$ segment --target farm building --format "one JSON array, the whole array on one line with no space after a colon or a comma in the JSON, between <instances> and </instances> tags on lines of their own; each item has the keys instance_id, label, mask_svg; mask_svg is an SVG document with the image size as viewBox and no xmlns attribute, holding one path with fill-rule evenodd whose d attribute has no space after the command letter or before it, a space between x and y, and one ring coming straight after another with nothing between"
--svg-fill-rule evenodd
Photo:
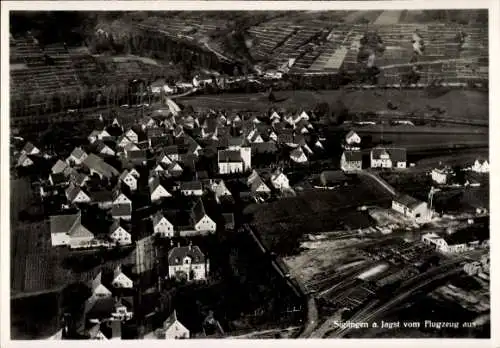
<instances>
[{"instance_id":1,"label":"farm building","mask_svg":"<svg viewBox=\"0 0 500 348\"><path fill-rule=\"evenodd\" d=\"M403 194L394 198L392 201L392 209L402 214L406 217L411 218L417 220L427 220L430 216L430 211L428 208L427 203L418 200L408 195Z\"/></svg>"},{"instance_id":2,"label":"farm building","mask_svg":"<svg viewBox=\"0 0 500 348\"><path fill-rule=\"evenodd\" d=\"M344 151L341 157L341 161L340 165L341 169L345 172L353 171L362 169L362 153L359 151Z\"/></svg>"},{"instance_id":3,"label":"farm building","mask_svg":"<svg viewBox=\"0 0 500 348\"><path fill-rule=\"evenodd\" d=\"M190 333L188 329L177 319L177 315L175 309L172 314L166 319L163 325L164 335L164 339L185 339L189 338Z\"/></svg>"},{"instance_id":4,"label":"farm building","mask_svg":"<svg viewBox=\"0 0 500 348\"><path fill-rule=\"evenodd\" d=\"M400 148L389 148L377 147L371 150L370 157L370 164L371 168L406 168L407 162L406 149Z\"/></svg>"},{"instance_id":5,"label":"farm building","mask_svg":"<svg viewBox=\"0 0 500 348\"><path fill-rule=\"evenodd\" d=\"M180 279L184 278L188 281L197 280L206 280L209 270L209 263L198 246L188 245L190 246L178 246L171 249L168 254L169 277L173 279Z\"/></svg>"}]
</instances>

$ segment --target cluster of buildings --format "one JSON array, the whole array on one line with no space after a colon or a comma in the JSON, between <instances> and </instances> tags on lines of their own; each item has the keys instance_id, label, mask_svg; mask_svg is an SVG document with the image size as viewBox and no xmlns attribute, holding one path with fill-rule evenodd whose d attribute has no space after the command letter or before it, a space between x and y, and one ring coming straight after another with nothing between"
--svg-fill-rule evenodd
<instances>
[{"instance_id":1,"label":"cluster of buildings","mask_svg":"<svg viewBox=\"0 0 500 348\"><path fill-rule=\"evenodd\" d=\"M407 158L406 149L402 148L377 146L370 151L370 168L390 168L403 169L407 167ZM362 153L360 149L361 139L359 135L353 131L349 131L345 137L344 140L343 146L345 150L341 157L340 166L343 171L349 172L363 169Z\"/></svg>"}]
</instances>

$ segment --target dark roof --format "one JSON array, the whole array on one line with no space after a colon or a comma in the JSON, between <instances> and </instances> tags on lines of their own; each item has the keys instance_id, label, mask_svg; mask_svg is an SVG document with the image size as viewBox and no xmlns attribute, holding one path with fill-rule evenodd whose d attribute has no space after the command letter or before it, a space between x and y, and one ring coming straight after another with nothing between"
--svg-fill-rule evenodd
<instances>
[{"instance_id":1,"label":"dark roof","mask_svg":"<svg viewBox=\"0 0 500 348\"><path fill-rule=\"evenodd\" d=\"M191 216L193 224L193 225L199 222L206 214L202 199L200 197L194 204L192 208L191 209Z\"/></svg>"},{"instance_id":2,"label":"dark roof","mask_svg":"<svg viewBox=\"0 0 500 348\"><path fill-rule=\"evenodd\" d=\"M359 151L344 151L345 158L347 162L358 162L362 161L362 153Z\"/></svg>"},{"instance_id":3,"label":"dark roof","mask_svg":"<svg viewBox=\"0 0 500 348\"><path fill-rule=\"evenodd\" d=\"M218 162L241 162L242 160L241 156L240 151L232 150L219 150L218 153Z\"/></svg>"},{"instance_id":4,"label":"dark roof","mask_svg":"<svg viewBox=\"0 0 500 348\"><path fill-rule=\"evenodd\" d=\"M63 172L61 172L54 174L50 174L51 179L54 185L56 185L67 182L68 181L66 178L66 177Z\"/></svg>"},{"instance_id":5,"label":"dark roof","mask_svg":"<svg viewBox=\"0 0 500 348\"><path fill-rule=\"evenodd\" d=\"M457 231L451 234L447 234L444 238L448 245L452 245L468 243L475 242L475 241L482 242L490 239L489 223L484 224L475 224L471 226Z\"/></svg>"},{"instance_id":6,"label":"dark roof","mask_svg":"<svg viewBox=\"0 0 500 348\"><path fill-rule=\"evenodd\" d=\"M325 183L335 183L342 182L348 180L348 178L344 173L343 171L338 170L336 171L323 171L320 175L320 179Z\"/></svg>"},{"instance_id":7,"label":"dark roof","mask_svg":"<svg viewBox=\"0 0 500 348\"><path fill-rule=\"evenodd\" d=\"M114 176L118 176L119 172L113 167L107 163L101 158L94 154L89 154L87 158L85 159L83 163L90 169L92 169L97 172L104 176L109 178Z\"/></svg>"},{"instance_id":8,"label":"dark roof","mask_svg":"<svg viewBox=\"0 0 500 348\"><path fill-rule=\"evenodd\" d=\"M181 182L180 185L180 190L200 190L202 189L202 185L201 182L197 181L188 181L186 182Z\"/></svg>"},{"instance_id":9,"label":"dark roof","mask_svg":"<svg viewBox=\"0 0 500 348\"><path fill-rule=\"evenodd\" d=\"M403 194L394 198L394 202L395 201L411 209L412 209L423 203L423 202L416 199L408 195L404 194Z\"/></svg>"},{"instance_id":10,"label":"dark roof","mask_svg":"<svg viewBox=\"0 0 500 348\"><path fill-rule=\"evenodd\" d=\"M113 200L113 194L111 191L107 190L102 190L98 191L94 191L90 194L92 201L97 202L112 202Z\"/></svg>"},{"instance_id":11,"label":"dark roof","mask_svg":"<svg viewBox=\"0 0 500 348\"><path fill-rule=\"evenodd\" d=\"M222 216L224 220L225 226L227 228L234 228L234 214L230 213L223 213Z\"/></svg>"},{"instance_id":12,"label":"dark roof","mask_svg":"<svg viewBox=\"0 0 500 348\"><path fill-rule=\"evenodd\" d=\"M119 204L117 205L113 205L112 210L111 209L112 216L118 217L123 216L130 216L132 212L131 206L127 204Z\"/></svg>"},{"instance_id":13,"label":"dark roof","mask_svg":"<svg viewBox=\"0 0 500 348\"><path fill-rule=\"evenodd\" d=\"M80 212L76 214L66 215L62 215L50 216L50 227L51 233L66 233L70 231L76 225L81 223L81 217Z\"/></svg>"},{"instance_id":14,"label":"dark roof","mask_svg":"<svg viewBox=\"0 0 500 348\"><path fill-rule=\"evenodd\" d=\"M380 157L385 151L389 154L391 161L398 162L406 162L407 158L406 153L406 149L402 148L389 148L377 147L372 149L372 157L375 159L380 159Z\"/></svg>"},{"instance_id":15,"label":"dark roof","mask_svg":"<svg viewBox=\"0 0 500 348\"><path fill-rule=\"evenodd\" d=\"M251 144L252 152L257 153L274 153L277 151L277 147L275 143L273 142L265 142L261 143L253 143Z\"/></svg>"},{"instance_id":16,"label":"dark roof","mask_svg":"<svg viewBox=\"0 0 500 348\"><path fill-rule=\"evenodd\" d=\"M138 150L134 151L127 151L127 157L132 160L146 160L147 158L147 151L145 150Z\"/></svg>"},{"instance_id":17,"label":"dark roof","mask_svg":"<svg viewBox=\"0 0 500 348\"><path fill-rule=\"evenodd\" d=\"M183 246L181 247L175 247L170 250L168 254L168 262L169 266L181 265L183 259L187 256L191 258L193 263L205 263L205 257L198 246Z\"/></svg>"}]
</instances>

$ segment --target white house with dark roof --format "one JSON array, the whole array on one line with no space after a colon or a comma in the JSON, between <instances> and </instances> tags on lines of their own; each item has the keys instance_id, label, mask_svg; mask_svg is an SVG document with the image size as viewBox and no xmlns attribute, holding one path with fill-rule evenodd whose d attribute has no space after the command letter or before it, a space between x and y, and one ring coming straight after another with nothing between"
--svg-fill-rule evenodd
<instances>
[{"instance_id":1,"label":"white house with dark roof","mask_svg":"<svg viewBox=\"0 0 500 348\"><path fill-rule=\"evenodd\" d=\"M186 182L181 182L180 185L180 191L182 195L187 196L202 196L203 194L203 187L201 182L199 181L188 181Z\"/></svg>"},{"instance_id":2,"label":"white house with dark roof","mask_svg":"<svg viewBox=\"0 0 500 348\"><path fill-rule=\"evenodd\" d=\"M104 161L103 159L96 155L91 153L85 159L83 163L89 170L92 175L97 174L101 179L105 177L109 179L115 176L119 176L119 172L113 167Z\"/></svg>"},{"instance_id":3,"label":"white house with dark roof","mask_svg":"<svg viewBox=\"0 0 500 348\"><path fill-rule=\"evenodd\" d=\"M170 339L188 339L190 336L190 331L177 319L177 315L175 309L172 314L167 318L163 324L161 338Z\"/></svg>"},{"instance_id":4,"label":"white house with dark roof","mask_svg":"<svg viewBox=\"0 0 500 348\"><path fill-rule=\"evenodd\" d=\"M274 188L275 188L279 190L285 189L290 187L289 184L289 180L287 176L285 175L281 169L276 169L271 175L270 181Z\"/></svg>"},{"instance_id":5,"label":"white house with dark roof","mask_svg":"<svg viewBox=\"0 0 500 348\"><path fill-rule=\"evenodd\" d=\"M239 173L243 172L244 166L243 160L241 154L239 150L218 150L218 164L219 174L228 174Z\"/></svg>"},{"instance_id":6,"label":"white house with dark roof","mask_svg":"<svg viewBox=\"0 0 500 348\"><path fill-rule=\"evenodd\" d=\"M89 134L88 139L90 143L94 143L95 141L100 140L111 137L111 135L104 129L102 130L96 130L92 131L90 135Z\"/></svg>"},{"instance_id":7,"label":"white house with dark roof","mask_svg":"<svg viewBox=\"0 0 500 348\"><path fill-rule=\"evenodd\" d=\"M418 200L408 195L404 194L396 197L392 200L392 209L400 213L406 217L416 220L418 222L422 221L426 221L431 217L431 212L428 207L427 203Z\"/></svg>"},{"instance_id":8,"label":"white house with dark roof","mask_svg":"<svg viewBox=\"0 0 500 348\"><path fill-rule=\"evenodd\" d=\"M83 163L88 156L86 152L80 147L76 147L71 153L65 161L69 164L75 163L73 164L79 165Z\"/></svg>"},{"instance_id":9,"label":"white house with dark roof","mask_svg":"<svg viewBox=\"0 0 500 348\"><path fill-rule=\"evenodd\" d=\"M121 182L128 186L131 191L133 191L137 190L137 184L138 178L132 174L129 170L125 169L120 176L119 179Z\"/></svg>"},{"instance_id":10,"label":"white house with dark roof","mask_svg":"<svg viewBox=\"0 0 500 348\"><path fill-rule=\"evenodd\" d=\"M123 288L132 289L134 284L133 283L133 282L128 276L123 273L121 265L117 265L113 272L113 281L112 279L111 285L115 288Z\"/></svg>"},{"instance_id":11,"label":"white house with dark roof","mask_svg":"<svg viewBox=\"0 0 500 348\"><path fill-rule=\"evenodd\" d=\"M162 199L172 197L171 193L162 185L160 180L158 176L153 176L149 178L148 183L150 193L150 197L152 202L157 202L161 200Z\"/></svg>"},{"instance_id":12,"label":"white house with dark roof","mask_svg":"<svg viewBox=\"0 0 500 348\"><path fill-rule=\"evenodd\" d=\"M131 142L136 143L139 141L139 137L138 133L137 133L132 129L130 129L126 131L124 135L129 139L130 139Z\"/></svg>"},{"instance_id":13,"label":"white house with dark roof","mask_svg":"<svg viewBox=\"0 0 500 348\"><path fill-rule=\"evenodd\" d=\"M116 152L110 147L103 142L102 141L98 141L95 143L96 149L96 150L99 154L109 156L115 156L116 154Z\"/></svg>"},{"instance_id":14,"label":"white house with dark roof","mask_svg":"<svg viewBox=\"0 0 500 348\"><path fill-rule=\"evenodd\" d=\"M166 218L162 212L159 211L152 216L152 220L154 235L157 235L163 237L170 238L174 237L174 227L172 223Z\"/></svg>"},{"instance_id":15,"label":"white house with dark roof","mask_svg":"<svg viewBox=\"0 0 500 348\"><path fill-rule=\"evenodd\" d=\"M73 204L78 203L90 203L91 199L89 195L79 186L70 184L70 186L65 190L65 194L67 199L69 203Z\"/></svg>"},{"instance_id":16,"label":"white house with dark roof","mask_svg":"<svg viewBox=\"0 0 500 348\"><path fill-rule=\"evenodd\" d=\"M124 226L121 222L120 220L114 220L114 221L110 228L109 233L109 238L114 242L117 244L122 245L128 245L132 243L132 237L129 231Z\"/></svg>"},{"instance_id":17,"label":"white house with dark roof","mask_svg":"<svg viewBox=\"0 0 500 348\"><path fill-rule=\"evenodd\" d=\"M188 245L190 246L178 246L171 249L168 254L169 279L180 279L184 278L188 281L197 280L206 280L209 272L209 263L198 246Z\"/></svg>"},{"instance_id":18,"label":"white house with dark roof","mask_svg":"<svg viewBox=\"0 0 500 348\"><path fill-rule=\"evenodd\" d=\"M19 167L24 167L26 168L31 166L34 165L34 161L30 158L30 156L22 152L18 159L16 166Z\"/></svg>"},{"instance_id":19,"label":"white house with dark roof","mask_svg":"<svg viewBox=\"0 0 500 348\"><path fill-rule=\"evenodd\" d=\"M134 144L134 142L125 135L121 135L120 138L119 136L116 142L116 145L121 148L125 148L128 145Z\"/></svg>"},{"instance_id":20,"label":"white house with dark roof","mask_svg":"<svg viewBox=\"0 0 500 348\"><path fill-rule=\"evenodd\" d=\"M28 155L36 155L40 154L40 150L32 143L31 142L27 142L21 151L21 153Z\"/></svg>"},{"instance_id":21,"label":"white house with dark roof","mask_svg":"<svg viewBox=\"0 0 500 348\"><path fill-rule=\"evenodd\" d=\"M260 176L257 172L257 171L253 170L251 174L247 180L247 184L250 188L252 193L257 194L267 194L271 192L270 188L268 187Z\"/></svg>"},{"instance_id":22,"label":"white house with dark roof","mask_svg":"<svg viewBox=\"0 0 500 348\"><path fill-rule=\"evenodd\" d=\"M359 151L354 150L352 151L344 151L341 157L340 165L341 169L345 172L360 170L362 169L362 153Z\"/></svg>"},{"instance_id":23,"label":"white house with dark roof","mask_svg":"<svg viewBox=\"0 0 500 348\"><path fill-rule=\"evenodd\" d=\"M376 147L371 150L370 155L370 164L372 168L407 168L407 158L406 149L400 148Z\"/></svg>"},{"instance_id":24,"label":"white house with dark roof","mask_svg":"<svg viewBox=\"0 0 500 348\"><path fill-rule=\"evenodd\" d=\"M361 138L360 137L355 131L351 130L346 134L344 141L345 141L346 147L351 147L349 148L353 150L358 149L361 142ZM351 148L354 147L356 148Z\"/></svg>"},{"instance_id":25,"label":"white house with dark roof","mask_svg":"<svg viewBox=\"0 0 500 348\"><path fill-rule=\"evenodd\" d=\"M297 147L290 152L290 159L295 162L298 163L305 163L309 160L308 159L301 147Z\"/></svg>"},{"instance_id":26,"label":"white house with dark roof","mask_svg":"<svg viewBox=\"0 0 500 348\"><path fill-rule=\"evenodd\" d=\"M213 183L211 188L215 195L215 198L218 203L220 203L221 198L227 196L232 197L231 193L225 184L223 180L219 180L219 181Z\"/></svg>"},{"instance_id":27,"label":"white house with dark roof","mask_svg":"<svg viewBox=\"0 0 500 348\"><path fill-rule=\"evenodd\" d=\"M68 172L70 169L69 165L64 161L63 161L60 159L58 159L56 163L52 166L51 171L54 174L62 173L69 174Z\"/></svg>"},{"instance_id":28,"label":"white house with dark roof","mask_svg":"<svg viewBox=\"0 0 500 348\"><path fill-rule=\"evenodd\" d=\"M89 247L94 238L93 234L81 224L81 214L79 211L77 214L67 215L58 215L50 217L50 225L52 246L69 246L72 248Z\"/></svg>"},{"instance_id":29,"label":"white house with dark roof","mask_svg":"<svg viewBox=\"0 0 500 348\"><path fill-rule=\"evenodd\" d=\"M209 217L206 213L203 202L201 198L196 201L191 210L191 217L193 226L195 231L202 234L207 233L215 233L216 229L216 224L214 220ZM182 231L181 234L182 237Z\"/></svg>"}]
</instances>

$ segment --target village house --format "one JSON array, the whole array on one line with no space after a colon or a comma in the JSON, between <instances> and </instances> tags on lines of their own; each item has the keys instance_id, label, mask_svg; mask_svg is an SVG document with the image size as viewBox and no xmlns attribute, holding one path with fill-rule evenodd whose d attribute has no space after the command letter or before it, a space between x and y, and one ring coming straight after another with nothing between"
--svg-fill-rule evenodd
<instances>
[{"instance_id":1,"label":"village house","mask_svg":"<svg viewBox=\"0 0 500 348\"><path fill-rule=\"evenodd\" d=\"M119 136L116 142L117 147L124 148L128 145L134 144L134 142L125 135L120 135L122 136Z\"/></svg>"},{"instance_id":2,"label":"village house","mask_svg":"<svg viewBox=\"0 0 500 348\"><path fill-rule=\"evenodd\" d=\"M442 168L436 168L432 169L431 174L430 172L432 180L438 184L445 184L447 183L450 176L452 176L453 172L450 167L446 167Z\"/></svg>"},{"instance_id":3,"label":"village house","mask_svg":"<svg viewBox=\"0 0 500 348\"><path fill-rule=\"evenodd\" d=\"M168 254L168 258L169 278L178 280L183 279L187 281L193 281L206 280L209 272L209 262L198 246L194 246L190 244L189 246L178 246L171 249Z\"/></svg>"},{"instance_id":4,"label":"village house","mask_svg":"<svg viewBox=\"0 0 500 348\"><path fill-rule=\"evenodd\" d=\"M115 288L123 288L132 289L133 287L133 282L128 276L123 273L121 264L120 266L119 264L114 270L113 275L113 279L111 283L111 285Z\"/></svg>"},{"instance_id":5,"label":"village house","mask_svg":"<svg viewBox=\"0 0 500 348\"><path fill-rule=\"evenodd\" d=\"M16 166L19 167L24 167L26 168L34 165L34 161L29 157L31 156L24 153L21 153L21 154L18 159Z\"/></svg>"},{"instance_id":6,"label":"village house","mask_svg":"<svg viewBox=\"0 0 500 348\"><path fill-rule=\"evenodd\" d=\"M202 196L203 194L203 187L201 182L199 181L189 181L185 182L181 182L180 184L180 188L179 188L182 195L187 196Z\"/></svg>"},{"instance_id":7,"label":"village house","mask_svg":"<svg viewBox=\"0 0 500 348\"><path fill-rule=\"evenodd\" d=\"M115 243L119 245L130 245L132 242L132 237L130 233L121 221L122 220L114 220L113 224L110 227L109 234L109 238Z\"/></svg>"},{"instance_id":8,"label":"village house","mask_svg":"<svg viewBox=\"0 0 500 348\"><path fill-rule=\"evenodd\" d=\"M129 187L130 191L132 191L132 192L137 190L137 186L138 178L130 171L126 169L122 172L122 173L119 178L119 180L127 186Z\"/></svg>"},{"instance_id":9,"label":"village house","mask_svg":"<svg viewBox=\"0 0 500 348\"><path fill-rule=\"evenodd\" d=\"M345 142L344 147L347 150L359 150L360 148L361 139L359 135L355 132L351 130L346 134L344 141Z\"/></svg>"},{"instance_id":10,"label":"village house","mask_svg":"<svg viewBox=\"0 0 500 348\"><path fill-rule=\"evenodd\" d=\"M341 157L341 161L340 165L341 169L345 172L360 170L362 169L362 153L359 151L344 151Z\"/></svg>"},{"instance_id":11,"label":"village house","mask_svg":"<svg viewBox=\"0 0 500 348\"><path fill-rule=\"evenodd\" d=\"M90 179L88 175L75 169L76 168L72 168L70 173L69 174L69 182L74 185L80 187L84 186L86 182Z\"/></svg>"},{"instance_id":12,"label":"village house","mask_svg":"<svg viewBox=\"0 0 500 348\"><path fill-rule=\"evenodd\" d=\"M130 152L134 152L139 151L141 150L137 144L131 142L127 143L122 147L118 149L123 149L118 153L120 153L126 156L127 153Z\"/></svg>"},{"instance_id":13,"label":"village house","mask_svg":"<svg viewBox=\"0 0 500 348\"><path fill-rule=\"evenodd\" d=\"M158 211L152 216L152 220L154 235L158 235L158 236L166 238L170 238L174 237L174 228L173 224L169 221L168 220L162 212Z\"/></svg>"},{"instance_id":14,"label":"village house","mask_svg":"<svg viewBox=\"0 0 500 348\"><path fill-rule=\"evenodd\" d=\"M163 324L163 333L161 337L167 339L187 339L190 337L190 333L188 329L177 319L177 315L175 309L172 314L167 318Z\"/></svg>"},{"instance_id":15,"label":"village house","mask_svg":"<svg viewBox=\"0 0 500 348\"><path fill-rule=\"evenodd\" d=\"M265 184L263 180L257 172L257 171L253 170L251 174L247 180L247 184L250 188L252 193L255 194L270 194L271 192L270 188Z\"/></svg>"},{"instance_id":16,"label":"village house","mask_svg":"<svg viewBox=\"0 0 500 348\"><path fill-rule=\"evenodd\" d=\"M453 253L458 253L466 251L469 249L466 242L462 242L456 243L450 239L447 240L446 237L441 237L434 233L428 233L422 236L422 242L427 245L431 245L435 247L439 251L444 254Z\"/></svg>"},{"instance_id":17,"label":"village house","mask_svg":"<svg viewBox=\"0 0 500 348\"><path fill-rule=\"evenodd\" d=\"M122 219L127 221L131 220L132 210L131 204L113 204L111 210L111 214L113 219Z\"/></svg>"},{"instance_id":18,"label":"village house","mask_svg":"<svg viewBox=\"0 0 500 348\"><path fill-rule=\"evenodd\" d=\"M76 214L68 215L62 215L50 216L51 243L53 247L58 246L69 246L72 248L85 247L89 247L94 239L94 235L81 224L81 211Z\"/></svg>"},{"instance_id":19,"label":"village house","mask_svg":"<svg viewBox=\"0 0 500 348\"><path fill-rule=\"evenodd\" d=\"M66 175L68 175L71 170L70 166L64 161L63 161L60 159L58 159L56 163L52 166L51 171L54 174L63 173Z\"/></svg>"},{"instance_id":20,"label":"village house","mask_svg":"<svg viewBox=\"0 0 500 348\"><path fill-rule=\"evenodd\" d=\"M128 129L130 130L126 131L124 135L133 143L137 143L139 141L139 137L138 133L133 130L134 129Z\"/></svg>"},{"instance_id":21,"label":"village house","mask_svg":"<svg viewBox=\"0 0 500 348\"><path fill-rule=\"evenodd\" d=\"M371 168L407 168L407 162L406 149L400 148L392 148L376 147L371 150L370 155L370 163Z\"/></svg>"},{"instance_id":22,"label":"village house","mask_svg":"<svg viewBox=\"0 0 500 348\"><path fill-rule=\"evenodd\" d=\"M169 177L177 178L177 177L181 176L184 170L183 169L180 165L180 164L176 162L172 162L166 166L165 170L163 173L164 176Z\"/></svg>"},{"instance_id":23,"label":"village house","mask_svg":"<svg viewBox=\"0 0 500 348\"><path fill-rule=\"evenodd\" d=\"M128 205L132 210L132 202L130 198L128 197L122 192L121 191L118 186L113 190L112 195L113 199L112 204L112 206L124 205Z\"/></svg>"},{"instance_id":24,"label":"village house","mask_svg":"<svg viewBox=\"0 0 500 348\"><path fill-rule=\"evenodd\" d=\"M151 202L155 203L165 198L167 198L172 197L171 193L162 185L159 177L157 176L151 176L148 181Z\"/></svg>"},{"instance_id":25,"label":"village house","mask_svg":"<svg viewBox=\"0 0 500 348\"><path fill-rule=\"evenodd\" d=\"M421 221L425 221L429 220L430 216L430 212L428 208L427 203L418 200L408 195L403 194L394 198L392 201L392 209L400 213L406 217L416 220L417 222Z\"/></svg>"},{"instance_id":26,"label":"village house","mask_svg":"<svg viewBox=\"0 0 500 348\"><path fill-rule=\"evenodd\" d=\"M119 172L113 167L107 163L101 158L96 155L91 153L84 159L83 163L89 170L91 175L97 174L101 179L104 178L110 179L116 176L119 176Z\"/></svg>"},{"instance_id":27,"label":"village house","mask_svg":"<svg viewBox=\"0 0 500 348\"><path fill-rule=\"evenodd\" d=\"M239 150L218 150L218 162L219 174L228 174L239 173L243 172L244 163Z\"/></svg>"},{"instance_id":28,"label":"village house","mask_svg":"<svg viewBox=\"0 0 500 348\"><path fill-rule=\"evenodd\" d=\"M30 142L27 142L21 151L22 154L29 155L38 155L40 154L40 150L34 145Z\"/></svg>"},{"instance_id":29,"label":"village house","mask_svg":"<svg viewBox=\"0 0 500 348\"><path fill-rule=\"evenodd\" d=\"M211 187L211 188L214 193L216 201L220 204L221 198L224 197L232 197L231 193L225 184L223 180L219 180L218 182L214 182Z\"/></svg>"},{"instance_id":30,"label":"village house","mask_svg":"<svg viewBox=\"0 0 500 348\"><path fill-rule=\"evenodd\" d=\"M49 176L49 181L50 185L54 187L58 186L59 187L63 187L67 185L69 185L69 181L67 177L62 173L59 173L55 174L51 173Z\"/></svg>"},{"instance_id":31,"label":"village house","mask_svg":"<svg viewBox=\"0 0 500 348\"><path fill-rule=\"evenodd\" d=\"M481 164L479 160L476 160L471 168L472 171L479 173L488 173L489 171L489 164L487 160L484 160Z\"/></svg>"},{"instance_id":32,"label":"village house","mask_svg":"<svg viewBox=\"0 0 500 348\"><path fill-rule=\"evenodd\" d=\"M224 222L224 227L226 231L229 231L234 230L235 226L234 215L233 213L222 213L222 217Z\"/></svg>"},{"instance_id":33,"label":"village house","mask_svg":"<svg viewBox=\"0 0 500 348\"><path fill-rule=\"evenodd\" d=\"M71 164L80 165L83 163L88 156L86 152L80 147L76 147L72 152L68 158L66 160L67 163L71 165Z\"/></svg>"},{"instance_id":34,"label":"village house","mask_svg":"<svg viewBox=\"0 0 500 348\"><path fill-rule=\"evenodd\" d=\"M264 142L264 141L258 129L257 128L253 128L246 137L250 144L251 143L260 143Z\"/></svg>"},{"instance_id":35,"label":"village house","mask_svg":"<svg viewBox=\"0 0 500 348\"><path fill-rule=\"evenodd\" d=\"M301 164L305 163L309 160L308 159L302 148L303 147L297 147L290 152L290 158L293 162Z\"/></svg>"},{"instance_id":36,"label":"village house","mask_svg":"<svg viewBox=\"0 0 500 348\"><path fill-rule=\"evenodd\" d=\"M144 166L147 164L147 151L145 150L136 150L134 151L125 151L125 156L128 161L133 165Z\"/></svg>"},{"instance_id":37,"label":"village house","mask_svg":"<svg viewBox=\"0 0 500 348\"><path fill-rule=\"evenodd\" d=\"M113 194L110 190L106 189L101 189L94 191L90 192L89 196L91 197L91 203L93 204L97 204L97 206L101 209L106 210L112 207L113 198Z\"/></svg>"},{"instance_id":38,"label":"village house","mask_svg":"<svg viewBox=\"0 0 500 348\"><path fill-rule=\"evenodd\" d=\"M92 201L89 195L79 186L74 185L70 185L65 191L65 193L68 203L72 204L83 203L89 203Z\"/></svg>"},{"instance_id":39,"label":"village house","mask_svg":"<svg viewBox=\"0 0 500 348\"><path fill-rule=\"evenodd\" d=\"M205 209L203 202L200 197L193 206L191 210L191 216L195 231L196 231L202 234L207 233L214 233L216 230L216 223L206 214Z\"/></svg>"},{"instance_id":40,"label":"village house","mask_svg":"<svg viewBox=\"0 0 500 348\"><path fill-rule=\"evenodd\" d=\"M116 155L115 151L103 142L101 141L97 141L93 144L95 144L95 148L97 152L98 153L102 155L109 156L114 156Z\"/></svg>"},{"instance_id":41,"label":"village house","mask_svg":"<svg viewBox=\"0 0 500 348\"><path fill-rule=\"evenodd\" d=\"M320 175L320 182L322 186L335 186L344 184L348 184L349 178L343 171L323 171Z\"/></svg>"},{"instance_id":42,"label":"village house","mask_svg":"<svg viewBox=\"0 0 500 348\"><path fill-rule=\"evenodd\" d=\"M91 295L87 301L93 304L97 300L107 299L112 297L112 293L107 287L102 284L102 271L99 271L90 284L91 291Z\"/></svg>"},{"instance_id":43,"label":"village house","mask_svg":"<svg viewBox=\"0 0 500 348\"><path fill-rule=\"evenodd\" d=\"M88 137L89 142L92 143L96 142L97 140L101 140L109 138L111 138L111 135L104 129L102 130L96 130L92 131L90 135Z\"/></svg>"},{"instance_id":44,"label":"village house","mask_svg":"<svg viewBox=\"0 0 500 348\"><path fill-rule=\"evenodd\" d=\"M288 178L283 172L280 168L277 168L271 175L271 176L270 180L273 187L278 190L281 190L289 188L289 180Z\"/></svg>"}]
</instances>

